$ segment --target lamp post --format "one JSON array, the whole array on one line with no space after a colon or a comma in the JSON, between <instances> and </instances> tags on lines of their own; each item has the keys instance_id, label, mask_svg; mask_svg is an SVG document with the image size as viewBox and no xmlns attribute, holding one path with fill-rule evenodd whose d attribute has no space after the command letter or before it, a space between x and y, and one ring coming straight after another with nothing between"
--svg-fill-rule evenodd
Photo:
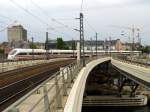
<instances>
[{"instance_id":1,"label":"lamp post","mask_svg":"<svg viewBox=\"0 0 150 112\"><path fill-rule=\"evenodd\" d=\"M32 60L34 60L34 47L33 49L34 45L34 38L32 36Z\"/></svg>"},{"instance_id":2,"label":"lamp post","mask_svg":"<svg viewBox=\"0 0 150 112\"><path fill-rule=\"evenodd\" d=\"M72 39L72 47L73 53L73 57L74 59L74 55L75 45L75 41L76 40Z\"/></svg>"},{"instance_id":3,"label":"lamp post","mask_svg":"<svg viewBox=\"0 0 150 112\"><path fill-rule=\"evenodd\" d=\"M93 46L92 41L93 43L92 37L90 40L91 52L91 58L93 55Z\"/></svg>"},{"instance_id":4,"label":"lamp post","mask_svg":"<svg viewBox=\"0 0 150 112\"><path fill-rule=\"evenodd\" d=\"M96 59L97 57L97 31L96 33Z\"/></svg>"},{"instance_id":5,"label":"lamp post","mask_svg":"<svg viewBox=\"0 0 150 112\"><path fill-rule=\"evenodd\" d=\"M48 54L49 56L48 52L49 54L48 49L49 51L48 46L48 32L46 32L46 40L45 44L46 54L46 58L48 61L49 57Z\"/></svg>"}]
</instances>

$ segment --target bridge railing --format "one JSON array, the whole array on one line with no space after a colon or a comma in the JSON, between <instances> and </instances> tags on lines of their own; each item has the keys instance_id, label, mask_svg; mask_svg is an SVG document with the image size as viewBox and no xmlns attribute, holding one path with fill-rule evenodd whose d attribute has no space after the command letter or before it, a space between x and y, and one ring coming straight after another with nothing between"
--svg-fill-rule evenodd
<instances>
[{"instance_id":1,"label":"bridge railing","mask_svg":"<svg viewBox=\"0 0 150 112\"><path fill-rule=\"evenodd\" d=\"M45 81L38 86L26 95L13 104L4 111L7 112L19 112L23 111L28 112L43 112L41 111L48 112L55 112L58 110L62 110L64 106L66 100L69 93L70 88L71 88L74 81L78 73L82 67L82 64L80 63L75 62L65 67L60 69L61 70L55 73L55 74Z\"/></svg>"},{"instance_id":2,"label":"bridge railing","mask_svg":"<svg viewBox=\"0 0 150 112\"><path fill-rule=\"evenodd\" d=\"M81 70L83 66L83 62L82 60L79 62L75 62L65 67L59 69L61 70L59 71L54 74L49 78L45 81L39 85L27 94L10 106L6 109L5 108L4 112L23 112L21 111L30 112L55 112L58 110L63 110L66 101L72 86L80 70ZM102 58L102 56L100 57L94 57L88 58L85 60L86 64L93 60L97 59L98 58Z\"/></svg>"},{"instance_id":3,"label":"bridge railing","mask_svg":"<svg viewBox=\"0 0 150 112\"><path fill-rule=\"evenodd\" d=\"M131 57L130 58L124 57L112 56L112 58L113 58L120 61L131 64L139 66L146 67L146 68L150 67L150 59L149 58L145 59L147 58L144 59L140 59L139 57L133 57L135 58Z\"/></svg>"}]
</instances>

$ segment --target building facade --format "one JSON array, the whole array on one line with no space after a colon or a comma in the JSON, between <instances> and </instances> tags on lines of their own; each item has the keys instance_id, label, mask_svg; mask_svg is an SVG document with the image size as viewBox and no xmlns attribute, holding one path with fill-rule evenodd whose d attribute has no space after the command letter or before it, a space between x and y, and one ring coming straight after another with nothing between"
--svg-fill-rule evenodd
<instances>
[{"instance_id":1,"label":"building facade","mask_svg":"<svg viewBox=\"0 0 150 112\"><path fill-rule=\"evenodd\" d=\"M8 41L9 43L13 42L26 41L27 41L27 30L22 27L24 26L20 25L13 25L13 26L8 28L8 32L7 33L8 37Z\"/></svg>"},{"instance_id":2,"label":"building facade","mask_svg":"<svg viewBox=\"0 0 150 112\"><path fill-rule=\"evenodd\" d=\"M13 48L9 47L9 43L7 42L2 42L4 43L0 43L0 49L4 51L4 55L5 53L7 55L12 49Z\"/></svg>"},{"instance_id":3,"label":"building facade","mask_svg":"<svg viewBox=\"0 0 150 112\"><path fill-rule=\"evenodd\" d=\"M119 51L123 50L122 41L121 43L120 39L115 39L117 40L108 40L102 41L104 40L98 40L97 43L97 50L100 50L111 51L109 50L114 51ZM96 41L95 40L93 41L85 41L85 48L84 46L85 50L96 50Z\"/></svg>"}]
</instances>

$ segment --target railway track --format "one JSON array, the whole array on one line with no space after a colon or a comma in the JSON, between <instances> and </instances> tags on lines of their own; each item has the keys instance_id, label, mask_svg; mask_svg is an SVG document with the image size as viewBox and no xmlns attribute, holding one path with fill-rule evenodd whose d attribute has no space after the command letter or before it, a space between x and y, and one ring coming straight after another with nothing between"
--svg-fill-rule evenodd
<instances>
[{"instance_id":1,"label":"railway track","mask_svg":"<svg viewBox=\"0 0 150 112\"><path fill-rule=\"evenodd\" d=\"M6 108L11 104L21 97L27 93L32 89L45 80L52 75L57 71L58 71L60 67L65 66L73 62L73 60L64 60L62 61L53 62L46 64L42 64L35 66L27 68L24 68L21 70L7 72L3 74L0 74L0 97L1 95L0 102L0 111L4 110Z\"/></svg>"}]
</instances>

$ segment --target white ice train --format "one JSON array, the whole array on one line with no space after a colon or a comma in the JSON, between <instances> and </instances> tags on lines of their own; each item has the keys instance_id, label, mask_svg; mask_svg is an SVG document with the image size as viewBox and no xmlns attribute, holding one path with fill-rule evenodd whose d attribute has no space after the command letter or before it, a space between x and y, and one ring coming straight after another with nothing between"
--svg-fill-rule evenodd
<instances>
[{"instance_id":1,"label":"white ice train","mask_svg":"<svg viewBox=\"0 0 150 112\"><path fill-rule=\"evenodd\" d=\"M34 55L34 59L42 59L46 58L46 50L42 49L24 49L16 48L18 49L14 49L11 51L10 52L8 55L8 58L6 59L11 60L29 60L33 58ZM73 54L74 53L75 55L76 51L77 50L72 51L74 50L48 50L48 54L49 58L65 57L71 57Z\"/></svg>"},{"instance_id":2,"label":"white ice train","mask_svg":"<svg viewBox=\"0 0 150 112\"><path fill-rule=\"evenodd\" d=\"M17 49L13 49L8 55L8 58L6 59L11 60L31 60L33 57L34 55L34 59L42 59L46 58L46 50L42 49L25 49L15 48ZM51 58L66 57L74 57L72 56L76 57L77 53L77 50L48 50L48 57ZM133 51L111 51L112 54L129 54ZM97 52L99 55L102 55L106 53L109 53L109 51L99 50ZM90 56L91 54L91 50L85 50L85 56ZM133 52L137 54L141 52L139 51L135 51ZM93 55L95 55L96 54L96 51L93 51Z\"/></svg>"}]
</instances>

